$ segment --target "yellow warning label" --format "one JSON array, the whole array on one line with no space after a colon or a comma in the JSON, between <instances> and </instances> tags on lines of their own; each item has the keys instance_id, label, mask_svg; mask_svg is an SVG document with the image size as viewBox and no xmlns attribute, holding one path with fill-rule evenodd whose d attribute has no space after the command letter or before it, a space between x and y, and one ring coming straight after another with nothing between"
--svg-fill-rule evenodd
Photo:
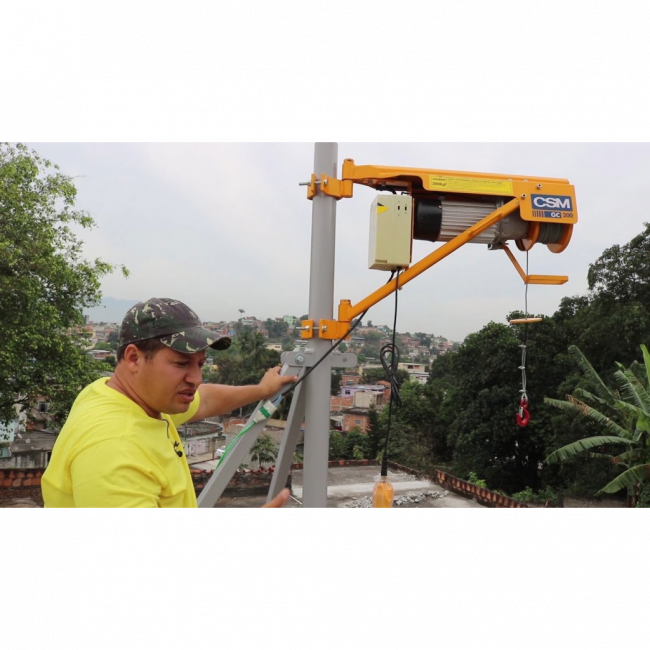
<instances>
[{"instance_id":1,"label":"yellow warning label","mask_svg":"<svg viewBox=\"0 0 650 650\"><path fill-rule=\"evenodd\" d=\"M434 175L429 175L429 190L436 191L446 191L468 193L507 195L513 195L513 189L512 181L497 179L488 179Z\"/></svg>"},{"instance_id":2,"label":"yellow warning label","mask_svg":"<svg viewBox=\"0 0 650 650\"><path fill-rule=\"evenodd\" d=\"M378 204L377 207L377 214L383 213L383 212L388 210L388 207L385 206L381 204Z\"/></svg>"}]
</instances>

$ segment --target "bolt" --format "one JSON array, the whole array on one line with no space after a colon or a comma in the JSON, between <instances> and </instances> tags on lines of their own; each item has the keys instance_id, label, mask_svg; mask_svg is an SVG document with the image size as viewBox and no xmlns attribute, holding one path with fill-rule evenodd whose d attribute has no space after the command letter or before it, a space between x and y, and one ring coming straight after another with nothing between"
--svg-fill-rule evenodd
<instances>
[{"instance_id":1,"label":"bolt","mask_svg":"<svg viewBox=\"0 0 650 650\"><path fill-rule=\"evenodd\" d=\"M542 184L537 184L537 189L541 189L542 188Z\"/></svg>"},{"instance_id":2,"label":"bolt","mask_svg":"<svg viewBox=\"0 0 650 650\"><path fill-rule=\"evenodd\" d=\"M527 198L526 197L526 194L522 194L521 197L523 199Z\"/></svg>"},{"instance_id":3,"label":"bolt","mask_svg":"<svg viewBox=\"0 0 650 650\"><path fill-rule=\"evenodd\" d=\"M347 357L342 357L342 361L343 363L347 362Z\"/></svg>"},{"instance_id":4,"label":"bolt","mask_svg":"<svg viewBox=\"0 0 650 650\"><path fill-rule=\"evenodd\" d=\"M325 325L321 326L321 332L327 332L327 327L328 326Z\"/></svg>"},{"instance_id":5,"label":"bolt","mask_svg":"<svg viewBox=\"0 0 650 650\"><path fill-rule=\"evenodd\" d=\"M295 361L298 365L302 365L304 363L305 359L304 355L300 354L297 354L295 357Z\"/></svg>"}]
</instances>

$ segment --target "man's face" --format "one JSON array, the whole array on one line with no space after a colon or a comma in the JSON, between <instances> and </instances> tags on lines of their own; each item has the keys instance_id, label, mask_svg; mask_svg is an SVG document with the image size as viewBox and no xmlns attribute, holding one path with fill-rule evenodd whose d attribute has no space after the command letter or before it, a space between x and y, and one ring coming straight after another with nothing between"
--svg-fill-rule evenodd
<instances>
[{"instance_id":1,"label":"man's face","mask_svg":"<svg viewBox=\"0 0 650 650\"><path fill-rule=\"evenodd\" d=\"M157 351L151 360L147 360L143 357L138 363L139 369L135 379L137 393L152 410L172 415L186 412L194 398L195 393L202 381L202 367L205 362L205 351L188 354L180 353L166 347Z\"/></svg>"}]
</instances>

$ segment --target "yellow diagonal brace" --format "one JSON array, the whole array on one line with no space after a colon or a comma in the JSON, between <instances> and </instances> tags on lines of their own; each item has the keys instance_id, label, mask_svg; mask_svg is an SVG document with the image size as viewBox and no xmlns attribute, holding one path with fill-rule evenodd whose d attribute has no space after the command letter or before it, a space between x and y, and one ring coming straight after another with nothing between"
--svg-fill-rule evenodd
<instances>
[{"instance_id":1,"label":"yellow diagonal brace","mask_svg":"<svg viewBox=\"0 0 650 650\"><path fill-rule=\"evenodd\" d=\"M503 244L503 248L509 258L515 267L525 284L561 285L568 281L568 276L538 275L527 275L517 261L512 252L508 248L507 244Z\"/></svg>"}]
</instances>

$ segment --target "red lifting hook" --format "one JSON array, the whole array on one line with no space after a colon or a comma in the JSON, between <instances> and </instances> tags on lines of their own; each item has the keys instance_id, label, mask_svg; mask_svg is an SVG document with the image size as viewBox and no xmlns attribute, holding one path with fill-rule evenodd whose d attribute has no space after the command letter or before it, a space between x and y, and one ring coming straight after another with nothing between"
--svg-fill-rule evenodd
<instances>
[{"instance_id":1,"label":"red lifting hook","mask_svg":"<svg viewBox=\"0 0 650 650\"><path fill-rule=\"evenodd\" d=\"M528 402L527 398L522 396L520 403L519 411L516 415L517 424L521 427L525 427L529 424L530 418L530 414L528 410Z\"/></svg>"}]
</instances>

